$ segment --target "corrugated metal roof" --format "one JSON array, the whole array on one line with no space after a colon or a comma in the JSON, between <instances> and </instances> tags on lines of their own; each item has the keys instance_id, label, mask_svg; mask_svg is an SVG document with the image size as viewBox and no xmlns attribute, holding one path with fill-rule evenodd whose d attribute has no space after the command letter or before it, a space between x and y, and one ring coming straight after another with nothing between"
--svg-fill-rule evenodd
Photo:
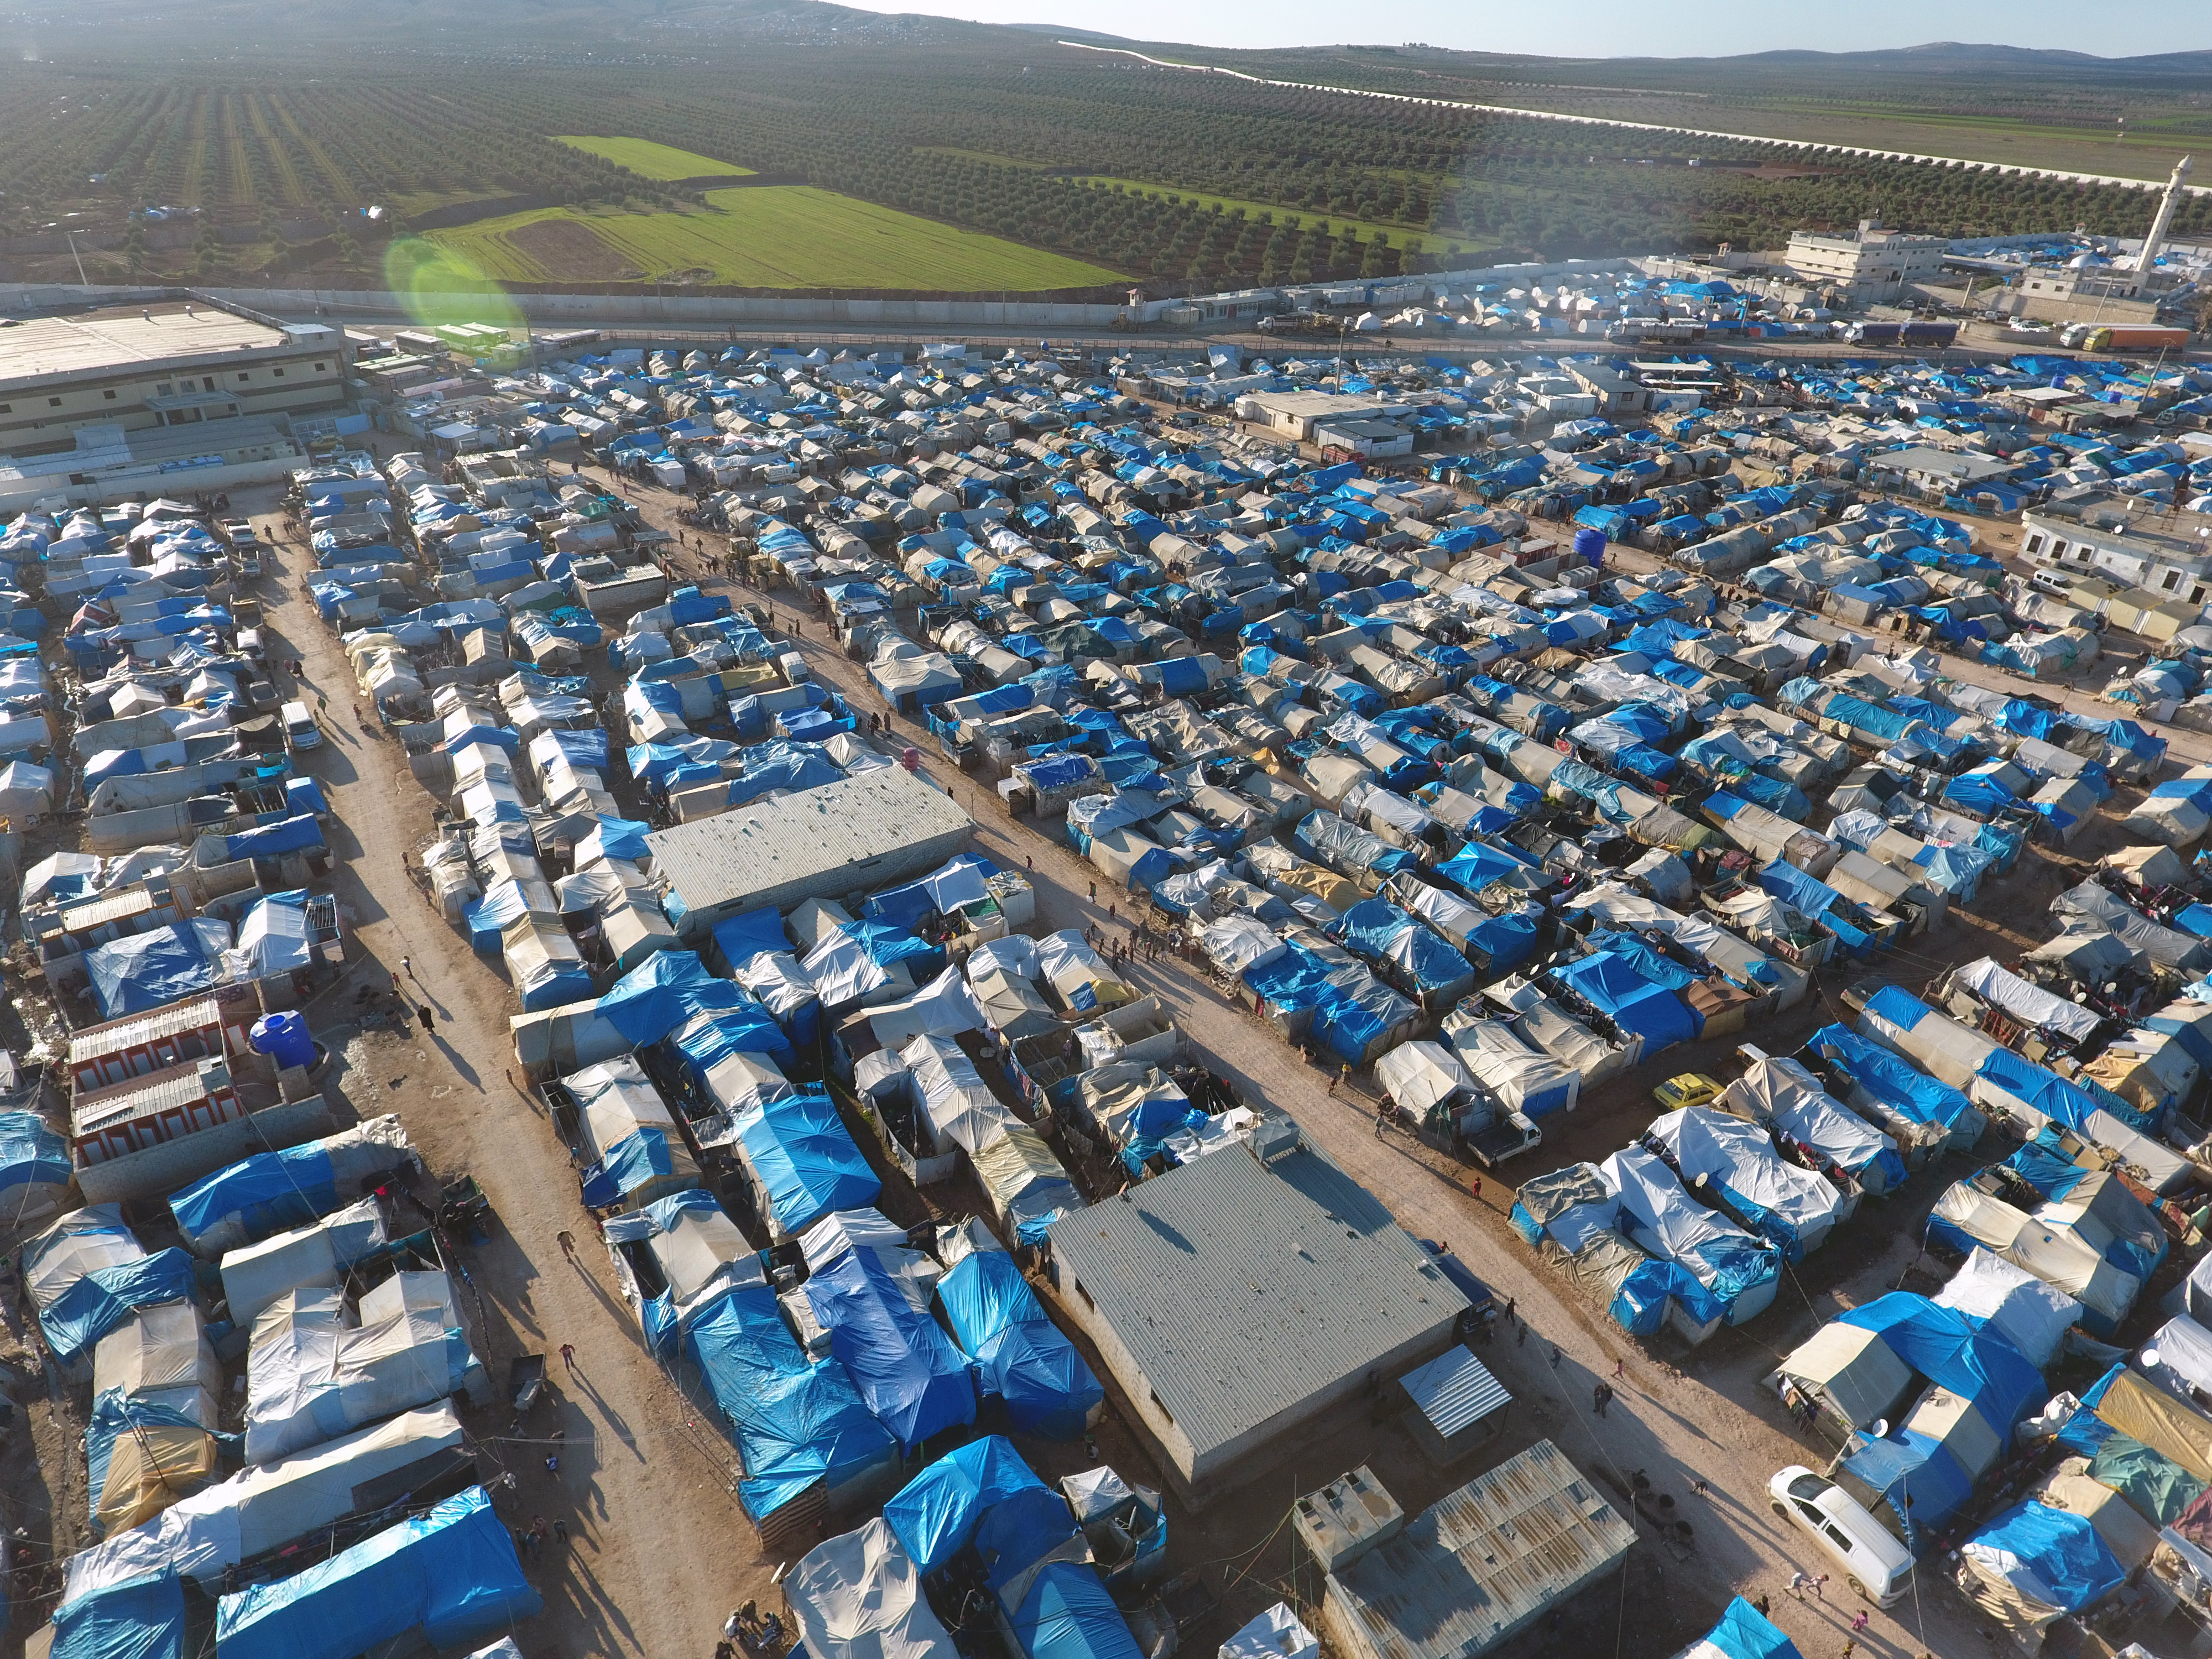
<instances>
[{"instance_id":1,"label":"corrugated metal roof","mask_svg":"<svg viewBox=\"0 0 2212 1659\"><path fill-rule=\"evenodd\" d=\"M1510 1403L1512 1396L1476 1357L1462 1344L1405 1376L1401 1382L1436 1431L1446 1439Z\"/></svg>"},{"instance_id":2,"label":"corrugated metal roof","mask_svg":"<svg viewBox=\"0 0 2212 1659\"><path fill-rule=\"evenodd\" d=\"M72 1107L73 1132L82 1136L111 1123L156 1116L167 1109L187 1109L232 1087L232 1079L226 1061L217 1058L201 1058L76 1097Z\"/></svg>"},{"instance_id":3,"label":"corrugated metal roof","mask_svg":"<svg viewBox=\"0 0 2212 1659\"><path fill-rule=\"evenodd\" d=\"M1377 1547L1331 1580L1330 1587L1384 1659L1474 1659L1553 1605L1618 1565L1635 1540L1634 1529L1547 1439L1468 1483L1411 1522L1398 1537Z\"/></svg>"},{"instance_id":4,"label":"corrugated metal roof","mask_svg":"<svg viewBox=\"0 0 2212 1659\"><path fill-rule=\"evenodd\" d=\"M173 1003L144 1013L82 1029L72 1035L69 1057L72 1063L95 1060L133 1046L222 1024L221 1004L216 996L208 995Z\"/></svg>"},{"instance_id":5,"label":"corrugated metal roof","mask_svg":"<svg viewBox=\"0 0 2212 1659\"><path fill-rule=\"evenodd\" d=\"M1455 1320L1468 1304L1380 1203L1347 1174L1309 1148L1264 1166L1243 1147L1201 1157L1052 1225L1052 1249L1116 1333L1197 1455L1231 1440Z\"/></svg>"},{"instance_id":6,"label":"corrugated metal roof","mask_svg":"<svg viewBox=\"0 0 2212 1659\"><path fill-rule=\"evenodd\" d=\"M648 834L655 874L664 876L689 909L699 910L769 894L796 883L822 883L824 893L877 887L914 872L899 861L902 854L965 836L974 822L952 798L898 767L884 767L817 788ZM933 852L931 858L949 857L951 848Z\"/></svg>"}]
</instances>

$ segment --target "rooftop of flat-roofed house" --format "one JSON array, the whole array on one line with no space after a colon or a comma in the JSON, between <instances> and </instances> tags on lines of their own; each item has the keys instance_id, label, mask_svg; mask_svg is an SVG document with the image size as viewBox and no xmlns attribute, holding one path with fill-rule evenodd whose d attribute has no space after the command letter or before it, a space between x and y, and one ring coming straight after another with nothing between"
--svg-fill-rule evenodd
<instances>
[{"instance_id":1,"label":"rooftop of flat-roofed house","mask_svg":"<svg viewBox=\"0 0 2212 1659\"><path fill-rule=\"evenodd\" d=\"M66 314L14 319L0 326L0 389L21 388L52 380L150 367L164 362L212 357L281 347L301 337L301 330L283 328L203 302L164 300L148 306L121 306ZM333 349L343 342L336 331L308 325L307 332L328 335Z\"/></svg>"},{"instance_id":2,"label":"rooftop of flat-roofed house","mask_svg":"<svg viewBox=\"0 0 2212 1659\"><path fill-rule=\"evenodd\" d=\"M1240 1147L1196 1158L1053 1224L1053 1254L1122 1342L1158 1401L1201 1456L1323 1394L1424 1334L1449 1326L1468 1306L1466 1299L1376 1198L1337 1165L1306 1147L1265 1163Z\"/></svg>"}]
</instances>

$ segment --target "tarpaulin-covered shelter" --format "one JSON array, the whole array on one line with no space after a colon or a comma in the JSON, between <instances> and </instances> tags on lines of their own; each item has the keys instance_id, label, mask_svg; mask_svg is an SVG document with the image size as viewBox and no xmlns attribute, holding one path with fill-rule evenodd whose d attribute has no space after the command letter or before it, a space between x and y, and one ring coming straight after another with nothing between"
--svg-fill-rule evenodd
<instances>
[{"instance_id":1,"label":"tarpaulin-covered shelter","mask_svg":"<svg viewBox=\"0 0 2212 1659\"><path fill-rule=\"evenodd\" d=\"M2086 1233L2070 1225L2063 1206L2045 1206L2030 1212L1996 1197L1972 1179L1956 1182L1940 1195L1926 1223L1926 1238L1963 1255L1978 1245L2053 1285L2082 1304L2081 1324L2093 1334L2108 1338L2133 1304L2142 1286L2141 1279L2112 1265L2099 1249L2094 1232Z\"/></svg>"},{"instance_id":2,"label":"tarpaulin-covered shelter","mask_svg":"<svg viewBox=\"0 0 2212 1659\"><path fill-rule=\"evenodd\" d=\"M1633 1243L1686 1267L1723 1304L1728 1323L1739 1326L1770 1305L1775 1294L1782 1266L1780 1251L1691 1200L1667 1165L1639 1146L1611 1155L1599 1168L1618 1198L1624 1231Z\"/></svg>"},{"instance_id":3,"label":"tarpaulin-covered shelter","mask_svg":"<svg viewBox=\"0 0 2212 1659\"><path fill-rule=\"evenodd\" d=\"M2039 1645L2045 1631L2060 1617L2090 1607L2124 1581L2125 1571L2087 1517L2032 1499L2009 1509L1977 1531L1960 1549L1959 1585L1968 1599L2029 1648Z\"/></svg>"},{"instance_id":4,"label":"tarpaulin-covered shelter","mask_svg":"<svg viewBox=\"0 0 2212 1659\"><path fill-rule=\"evenodd\" d=\"M1873 1127L1827 1093L1820 1080L1797 1060L1765 1056L1753 1061L1725 1091L1719 1103L1739 1116L1769 1127L1777 1138L1812 1152L1817 1167L1831 1166L1853 1179L1864 1193L1878 1194L1901 1184L1909 1173L1892 1137Z\"/></svg>"},{"instance_id":5,"label":"tarpaulin-covered shelter","mask_svg":"<svg viewBox=\"0 0 2212 1659\"><path fill-rule=\"evenodd\" d=\"M1619 1029L1640 1039L1646 1059L1674 1044L1696 1040L1701 1023L1670 985L1645 976L1625 953L1613 950L1597 950L1555 970L1559 980L1571 993ZM1690 982L1685 975L1680 984Z\"/></svg>"},{"instance_id":6,"label":"tarpaulin-covered shelter","mask_svg":"<svg viewBox=\"0 0 2212 1659\"><path fill-rule=\"evenodd\" d=\"M259 1153L215 1172L171 1195L169 1205L185 1242L198 1254L212 1259L279 1231L304 1225L335 1210L415 1158L397 1115L386 1114L329 1137L280 1151Z\"/></svg>"},{"instance_id":7,"label":"tarpaulin-covered shelter","mask_svg":"<svg viewBox=\"0 0 2212 1659\"><path fill-rule=\"evenodd\" d=\"M1003 1250L975 1250L939 1282L937 1293L956 1340L977 1367L983 1393L1002 1399L1017 1431L1070 1440L1081 1433L1103 1401L1103 1387L1066 1337L1053 1324L1014 1259Z\"/></svg>"},{"instance_id":8,"label":"tarpaulin-covered shelter","mask_svg":"<svg viewBox=\"0 0 2212 1659\"><path fill-rule=\"evenodd\" d=\"M1978 1246L1969 1255L1966 1262L1933 1299L1936 1306L1954 1310L2002 1336L2038 1370L2047 1367L2056 1357L2066 1333L2080 1317L2081 1303L2019 1267Z\"/></svg>"},{"instance_id":9,"label":"tarpaulin-covered shelter","mask_svg":"<svg viewBox=\"0 0 2212 1659\"><path fill-rule=\"evenodd\" d=\"M1793 1264L1822 1243L1844 1212L1839 1190L1823 1176L1783 1160L1765 1130L1740 1118L1700 1105L1662 1115L1650 1124L1646 1134L1665 1150L1685 1180L1698 1186L1745 1225L1776 1244Z\"/></svg>"},{"instance_id":10,"label":"tarpaulin-covered shelter","mask_svg":"<svg viewBox=\"0 0 2212 1659\"><path fill-rule=\"evenodd\" d=\"M943 1567L971 1540L985 1514L1000 1503L1026 1490L1048 1491L1006 1438L992 1434L959 1448L928 1465L884 1505L884 1516L920 1572L926 1576Z\"/></svg>"},{"instance_id":11,"label":"tarpaulin-covered shelter","mask_svg":"<svg viewBox=\"0 0 2212 1659\"><path fill-rule=\"evenodd\" d=\"M34 1112L0 1112L0 1225L18 1229L45 1218L63 1204L74 1173L68 1142Z\"/></svg>"},{"instance_id":12,"label":"tarpaulin-covered shelter","mask_svg":"<svg viewBox=\"0 0 2212 1659\"><path fill-rule=\"evenodd\" d=\"M930 1316L912 1300L899 1277L874 1249L855 1249L809 1277L804 1290L815 1317L830 1334L831 1352L843 1364L872 1414L910 1451L945 1429L974 1423L977 1401L965 1358Z\"/></svg>"},{"instance_id":13,"label":"tarpaulin-covered shelter","mask_svg":"<svg viewBox=\"0 0 2212 1659\"><path fill-rule=\"evenodd\" d=\"M1097 1571L1087 1563L1049 1559L1034 1571L994 1586L1017 1650L1027 1659L1142 1659L1142 1652Z\"/></svg>"},{"instance_id":14,"label":"tarpaulin-covered shelter","mask_svg":"<svg viewBox=\"0 0 2212 1659\"><path fill-rule=\"evenodd\" d=\"M97 1593L66 1601L52 1616L56 1632L49 1659L184 1659L186 1629L185 1606L182 1583L174 1570L159 1565L141 1575L103 1588Z\"/></svg>"},{"instance_id":15,"label":"tarpaulin-covered shelter","mask_svg":"<svg viewBox=\"0 0 2212 1659\"><path fill-rule=\"evenodd\" d=\"M422 1514L379 1533L296 1576L222 1596L218 1607L216 1641L223 1659L343 1659L417 1628L434 1646L451 1648L486 1639L541 1611L542 1598L524 1576L514 1540L482 1487L473 1487Z\"/></svg>"},{"instance_id":16,"label":"tarpaulin-covered shelter","mask_svg":"<svg viewBox=\"0 0 2212 1659\"><path fill-rule=\"evenodd\" d=\"M441 1401L264 1467L251 1468L184 1498L142 1526L118 1534L69 1559L64 1606L103 1593L150 1572L167 1570L205 1581L220 1578L225 1568L289 1544L353 1512L355 1488L461 1445L460 1426L453 1405Z\"/></svg>"},{"instance_id":17,"label":"tarpaulin-covered shelter","mask_svg":"<svg viewBox=\"0 0 2212 1659\"><path fill-rule=\"evenodd\" d=\"M199 917L107 942L86 952L83 959L93 1002L104 1020L157 1008L224 982L226 954L232 945L230 926L216 918Z\"/></svg>"},{"instance_id":18,"label":"tarpaulin-covered shelter","mask_svg":"<svg viewBox=\"0 0 2212 1659\"><path fill-rule=\"evenodd\" d=\"M666 1103L633 1055L623 1055L562 1079L578 1109L582 1140L598 1171L586 1174L585 1188L588 1201L638 1210L663 1197L697 1186L698 1168Z\"/></svg>"},{"instance_id":19,"label":"tarpaulin-covered shelter","mask_svg":"<svg viewBox=\"0 0 2212 1659\"><path fill-rule=\"evenodd\" d=\"M856 1530L830 1538L803 1556L783 1584L801 1645L811 1659L956 1659L956 1648L922 1590L922 1572L884 1519L877 1517Z\"/></svg>"},{"instance_id":20,"label":"tarpaulin-covered shelter","mask_svg":"<svg viewBox=\"0 0 2212 1659\"><path fill-rule=\"evenodd\" d=\"M1740 1595L1733 1601L1714 1628L1678 1656L1676 1659L1803 1659L1789 1638Z\"/></svg>"},{"instance_id":21,"label":"tarpaulin-covered shelter","mask_svg":"<svg viewBox=\"0 0 2212 1659\"><path fill-rule=\"evenodd\" d=\"M684 1333L684 1349L738 1446L747 1474L738 1491L744 1509L757 1522L763 1522L819 1482L834 1501L840 1488L880 1475L896 1466L898 1446L862 1401L842 1362L834 1358L811 1361L793 1339L772 1288L763 1285L740 1289L715 1299L695 1316Z\"/></svg>"},{"instance_id":22,"label":"tarpaulin-covered shelter","mask_svg":"<svg viewBox=\"0 0 2212 1659\"><path fill-rule=\"evenodd\" d=\"M136 1527L211 1480L217 1471L217 1437L193 1414L155 1399L137 1398L113 1389L96 1394L86 1431L85 1449L94 1527L102 1535Z\"/></svg>"},{"instance_id":23,"label":"tarpaulin-covered shelter","mask_svg":"<svg viewBox=\"0 0 2212 1659\"><path fill-rule=\"evenodd\" d=\"M758 1212L781 1237L795 1236L829 1212L872 1206L881 1191L880 1182L855 1143L830 1097L820 1091L802 1091L781 1099L763 1100L739 1115L734 1147L750 1180Z\"/></svg>"}]
</instances>

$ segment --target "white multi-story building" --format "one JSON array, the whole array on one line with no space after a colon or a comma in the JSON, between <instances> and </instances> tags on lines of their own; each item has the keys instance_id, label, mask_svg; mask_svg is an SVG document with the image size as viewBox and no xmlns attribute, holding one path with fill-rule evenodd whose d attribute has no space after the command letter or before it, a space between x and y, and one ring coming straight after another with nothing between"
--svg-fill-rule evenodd
<instances>
[{"instance_id":1,"label":"white multi-story building","mask_svg":"<svg viewBox=\"0 0 2212 1659\"><path fill-rule=\"evenodd\" d=\"M1898 294L1911 284L1936 281L1949 243L1946 238L1915 235L1882 228L1875 219L1862 220L1855 234L1830 234L1802 231L1793 233L1784 257L1792 272L1810 283L1844 289L1852 298L1863 301Z\"/></svg>"},{"instance_id":2,"label":"white multi-story building","mask_svg":"<svg viewBox=\"0 0 2212 1659\"><path fill-rule=\"evenodd\" d=\"M2196 605L2212 599L2212 539L2153 527L2142 512L2131 512L2124 503L2105 501L2083 508L2077 514L2048 507L2032 509L2023 515L2021 550L2032 562L2080 574L2100 576L2133 588L2142 588Z\"/></svg>"}]
</instances>

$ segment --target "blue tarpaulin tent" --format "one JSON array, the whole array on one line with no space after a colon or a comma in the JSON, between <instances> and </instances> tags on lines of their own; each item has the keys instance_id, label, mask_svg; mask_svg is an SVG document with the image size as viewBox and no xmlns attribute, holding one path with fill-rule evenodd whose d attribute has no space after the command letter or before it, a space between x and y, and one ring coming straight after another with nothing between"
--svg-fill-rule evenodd
<instances>
[{"instance_id":1,"label":"blue tarpaulin tent","mask_svg":"<svg viewBox=\"0 0 2212 1659\"><path fill-rule=\"evenodd\" d=\"M1888 1505L1897 1517L1909 1548L1917 1556L1972 1494L1972 1479L1952 1452L1933 1437L1902 1427L1881 1438L1863 1439L1842 1467L1852 1481Z\"/></svg>"},{"instance_id":2,"label":"blue tarpaulin tent","mask_svg":"<svg viewBox=\"0 0 2212 1659\"><path fill-rule=\"evenodd\" d=\"M1083 1431L1091 1412L1103 1399L1103 1388L1073 1345L1049 1319L1013 1258L1001 1250L976 1250L941 1279L937 1291L955 1339L977 1365L984 1394L1003 1398L1017 1430L1070 1440Z\"/></svg>"},{"instance_id":3,"label":"blue tarpaulin tent","mask_svg":"<svg viewBox=\"0 0 2212 1659\"><path fill-rule=\"evenodd\" d=\"M1699 1643L1693 1644L1684 1659L1803 1659L1790 1639L1741 1595L1733 1601L1714 1628Z\"/></svg>"},{"instance_id":4,"label":"blue tarpaulin tent","mask_svg":"<svg viewBox=\"0 0 2212 1659\"><path fill-rule=\"evenodd\" d=\"M250 1236L259 1237L306 1224L339 1207L330 1154L319 1142L259 1154L225 1167L171 1195L169 1204L185 1238L193 1240L228 1218L240 1218Z\"/></svg>"},{"instance_id":5,"label":"blue tarpaulin tent","mask_svg":"<svg viewBox=\"0 0 2212 1659\"><path fill-rule=\"evenodd\" d=\"M848 1133L833 1103L823 1093L804 1092L785 1099L764 1102L744 1112L737 1122L738 1144L765 1189L775 1224L786 1235L795 1235L830 1211L872 1206L881 1191L879 1181Z\"/></svg>"},{"instance_id":6,"label":"blue tarpaulin tent","mask_svg":"<svg viewBox=\"0 0 2212 1659\"><path fill-rule=\"evenodd\" d=\"M762 1521L819 1480L835 1487L896 1457L891 1437L866 1407L842 1363L834 1358L811 1363L791 1334L772 1289L759 1287L732 1292L695 1316L684 1334L685 1348L739 1446L747 1477L740 1485L741 1502L756 1522Z\"/></svg>"},{"instance_id":7,"label":"blue tarpaulin tent","mask_svg":"<svg viewBox=\"0 0 2212 1659\"><path fill-rule=\"evenodd\" d=\"M191 1299L196 1291L191 1258L181 1249L172 1247L150 1256L91 1271L71 1283L40 1311L40 1325L57 1360L65 1366L118 1327L137 1308Z\"/></svg>"},{"instance_id":8,"label":"blue tarpaulin tent","mask_svg":"<svg viewBox=\"0 0 2212 1659\"><path fill-rule=\"evenodd\" d=\"M216 1639L222 1659L344 1659L418 1628L433 1646L449 1648L485 1641L540 1612L543 1600L524 1575L512 1538L482 1487L474 1487L413 1518L386 1529L296 1576L222 1596L218 1607Z\"/></svg>"},{"instance_id":9,"label":"blue tarpaulin tent","mask_svg":"<svg viewBox=\"0 0 2212 1659\"><path fill-rule=\"evenodd\" d=\"M780 913L772 908L749 912L716 923L712 933L715 944L730 968L734 969L760 954L789 953L793 948L785 932Z\"/></svg>"},{"instance_id":10,"label":"blue tarpaulin tent","mask_svg":"<svg viewBox=\"0 0 2212 1659\"><path fill-rule=\"evenodd\" d=\"M1008 1610L1016 1644L1027 1659L1142 1659L1142 1652L1095 1570L1088 1565L1056 1560L1044 1566L1030 1581L1018 1605Z\"/></svg>"},{"instance_id":11,"label":"blue tarpaulin tent","mask_svg":"<svg viewBox=\"0 0 2212 1659\"><path fill-rule=\"evenodd\" d=\"M105 1020L149 1011L215 987L222 978L222 954L232 943L228 925L218 920L203 917L107 942L87 952L83 959L94 1003Z\"/></svg>"},{"instance_id":12,"label":"blue tarpaulin tent","mask_svg":"<svg viewBox=\"0 0 2212 1659\"><path fill-rule=\"evenodd\" d=\"M1692 1012L1668 987L1644 977L1626 951L1599 950L1558 970L1559 978L1577 994L1626 1031L1632 1032L1644 1038L1647 1057L1665 1047L1696 1039L1699 1024Z\"/></svg>"},{"instance_id":13,"label":"blue tarpaulin tent","mask_svg":"<svg viewBox=\"0 0 2212 1659\"><path fill-rule=\"evenodd\" d=\"M183 1586L176 1572L167 1571L131 1579L62 1606L53 1616L57 1632L51 1651L52 1659L180 1659L184 1652L185 1615Z\"/></svg>"},{"instance_id":14,"label":"blue tarpaulin tent","mask_svg":"<svg viewBox=\"0 0 2212 1659\"><path fill-rule=\"evenodd\" d=\"M2014 1506L1983 1527L1961 1549L1982 1570L2008 1581L2017 1590L2034 1601L2063 1613L2074 1613L2092 1606L2124 1582L2127 1574L2087 1517L2033 1500Z\"/></svg>"},{"instance_id":15,"label":"blue tarpaulin tent","mask_svg":"<svg viewBox=\"0 0 2212 1659\"><path fill-rule=\"evenodd\" d=\"M815 1316L830 1334L832 1353L843 1363L870 1410L909 1453L939 1431L974 1422L977 1400L964 1358L932 1318L912 1303L896 1278L869 1250L854 1250L811 1276L804 1288Z\"/></svg>"},{"instance_id":16,"label":"blue tarpaulin tent","mask_svg":"<svg viewBox=\"0 0 2212 1659\"><path fill-rule=\"evenodd\" d=\"M1006 1438L994 1434L963 1446L927 1467L884 1506L884 1516L920 1572L927 1577L949 1562L973 1537L984 1516L1000 1503L1025 1490L1048 1491Z\"/></svg>"},{"instance_id":17,"label":"blue tarpaulin tent","mask_svg":"<svg viewBox=\"0 0 2212 1659\"><path fill-rule=\"evenodd\" d=\"M33 1112L0 1113L0 1194L23 1185L66 1186L74 1173L68 1143ZM16 1199L0 1200L0 1212L14 1212Z\"/></svg>"}]
</instances>

